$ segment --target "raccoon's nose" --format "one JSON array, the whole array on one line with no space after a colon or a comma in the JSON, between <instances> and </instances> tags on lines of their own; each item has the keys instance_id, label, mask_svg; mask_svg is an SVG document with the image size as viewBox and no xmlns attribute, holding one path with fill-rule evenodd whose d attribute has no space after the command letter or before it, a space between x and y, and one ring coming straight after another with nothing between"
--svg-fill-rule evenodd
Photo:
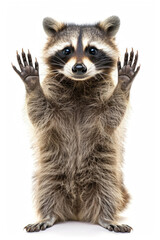
<instances>
[{"instance_id":1,"label":"raccoon's nose","mask_svg":"<svg viewBox=\"0 0 160 240\"><path fill-rule=\"evenodd\" d=\"M75 64L72 68L73 73L82 74L86 72L87 71L87 67L82 63L83 64L77 63L79 64Z\"/></svg>"}]
</instances>

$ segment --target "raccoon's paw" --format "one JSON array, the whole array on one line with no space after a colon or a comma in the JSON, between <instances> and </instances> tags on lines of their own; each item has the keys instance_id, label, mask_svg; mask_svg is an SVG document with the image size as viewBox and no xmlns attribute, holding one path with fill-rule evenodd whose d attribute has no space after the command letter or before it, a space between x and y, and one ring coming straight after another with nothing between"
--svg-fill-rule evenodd
<instances>
[{"instance_id":1,"label":"raccoon's paw","mask_svg":"<svg viewBox=\"0 0 160 240\"><path fill-rule=\"evenodd\" d=\"M21 58L17 50L17 59L19 66L21 70L20 72L12 63L12 66L15 71L21 78L25 84L28 90L34 90L37 85L38 87L39 83L39 66L37 60L37 58L35 62L35 67L33 66L31 54L30 53L28 49L27 59L26 56L26 55L23 50L22 48L22 58L23 62L22 64Z\"/></svg>"},{"instance_id":2,"label":"raccoon's paw","mask_svg":"<svg viewBox=\"0 0 160 240\"><path fill-rule=\"evenodd\" d=\"M123 225L109 225L105 228L108 229L110 231L118 232L125 233L130 233L132 229L133 228L125 224L121 224Z\"/></svg>"},{"instance_id":3,"label":"raccoon's paw","mask_svg":"<svg viewBox=\"0 0 160 240\"><path fill-rule=\"evenodd\" d=\"M124 63L123 67L121 67L121 63L119 59L117 63L118 71L118 84L120 84L121 88L123 91L130 90L130 88L135 77L140 69L140 66L136 67L138 59L138 50L134 58L134 53L133 49L132 47L132 51L130 53L130 57L128 60L128 53L127 48L124 58ZM134 61L133 63L133 57L134 59Z\"/></svg>"},{"instance_id":4,"label":"raccoon's paw","mask_svg":"<svg viewBox=\"0 0 160 240\"><path fill-rule=\"evenodd\" d=\"M108 221L101 219L100 218L98 222L100 226L104 227L104 228L109 230L110 231L125 233L127 233L131 232L132 229L133 228L125 224L119 225L115 224L115 222L110 221L109 223Z\"/></svg>"},{"instance_id":5,"label":"raccoon's paw","mask_svg":"<svg viewBox=\"0 0 160 240\"><path fill-rule=\"evenodd\" d=\"M46 220L33 224L29 224L23 228L26 229L27 232L37 232L41 230L45 230L45 229L50 227L54 225L55 221L55 219L53 218Z\"/></svg>"}]
</instances>

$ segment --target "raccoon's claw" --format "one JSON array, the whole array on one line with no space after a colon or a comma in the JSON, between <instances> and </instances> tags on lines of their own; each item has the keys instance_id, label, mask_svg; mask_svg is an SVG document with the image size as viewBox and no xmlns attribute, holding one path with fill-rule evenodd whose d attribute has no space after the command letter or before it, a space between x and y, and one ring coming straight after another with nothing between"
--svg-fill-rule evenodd
<instances>
[{"instance_id":1,"label":"raccoon's claw","mask_svg":"<svg viewBox=\"0 0 160 240\"><path fill-rule=\"evenodd\" d=\"M130 58L128 63L131 67L133 59L134 56L134 52L132 47L132 50L130 54Z\"/></svg>"},{"instance_id":2,"label":"raccoon's claw","mask_svg":"<svg viewBox=\"0 0 160 240\"><path fill-rule=\"evenodd\" d=\"M25 52L24 51L22 47L22 57L24 65L24 66L28 66L28 62L27 61Z\"/></svg>"},{"instance_id":3,"label":"raccoon's claw","mask_svg":"<svg viewBox=\"0 0 160 240\"><path fill-rule=\"evenodd\" d=\"M127 225L123 224L121 225L108 225L106 228L110 231L119 232L123 233L127 233L131 232L132 229L133 228Z\"/></svg>"},{"instance_id":4,"label":"raccoon's claw","mask_svg":"<svg viewBox=\"0 0 160 240\"><path fill-rule=\"evenodd\" d=\"M128 226L130 225L123 224L119 225L120 224L111 223L111 222L109 223L104 220L99 220L99 225L110 231L125 233L127 233L131 232L132 229L133 231L132 227Z\"/></svg>"},{"instance_id":5,"label":"raccoon's claw","mask_svg":"<svg viewBox=\"0 0 160 240\"><path fill-rule=\"evenodd\" d=\"M128 59L128 49L126 49L126 52L124 58L124 66L127 65Z\"/></svg>"},{"instance_id":6,"label":"raccoon's claw","mask_svg":"<svg viewBox=\"0 0 160 240\"><path fill-rule=\"evenodd\" d=\"M15 71L21 78L27 87L27 89L33 90L38 84L39 86L39 66L37 60L37 58L35 62L35 67L33 66L32 59L29 49L28 51L27 58L23 48L22 51L21 58L18 52L17 50L16 52L17 56L17 60L21 71L19 71L12 63L12 66Z\"/></svg>"},{"instance_id":7,"label":"raccoon's claw","mask_svg":"<svg viewBox=\"0 0 160 240\"><path fill-rule=\"evenodd\" d=\"M29 49L28 50L28 55L27 53L29 65L33 67L32 59Z\"/></svg>"},{"instance_id":8,"label":"raccoon's claw","mask_svg":"<svg viewBox=\"0 0 160 240\"><path fill-rule=\"evenodd\" d=\"M35 68L38 72L39 70L39 65L37 61L37 58L35 58Z\"/></svg>"},{"instance_id":9,"label":"raccoon's claw","mask_svg":"<svg viewBox=\"0 0 160 240\"><path fill-rule=\"evenodd\" d=\"M130 58L129 56L127 48L126 51L124 58L124 63L123 67L121 67L121 63L119 59L118 60L117 64L118 72L118 81L121 86L121 88L123 91L131 89L130 88L132 83L140 68L140 66L139 65L136 70L136 67L138 59L138 50L134 58L134 54L133 47L130 53ZM133 60L133 58L134 59L134 63Z\"/></svg>"},{"instance_id":10,"label":"raccoon's claw","mask_svg":"<svg viewBox=\"0 0 160 240\"><path fill-rule=\"evenodd\" d=\"M32 58L30 53L28 49L27 59L26 56L26 55L22 47L22 61L20 56L18 52L19 51L16 51L17 57L17 59L19 66L21 70L21 73L12 63L12 66L14 69L20 76L24 81L27 76L38 76L39 74L39 69L37 60L36 58L35 64L35 68L33 67ZM23 59L23 64L22 62Z\"/></svg>"},{"instance_id":11,"label":"raccoon's claw","mask_svg":"<svg viewBox=\"0 0 160 240\"><path fill-rule=\"evenodd\" d=\"M48 223L42 222L43 223L30 224L23 228L26 229L27 232L37 232L41 230L44 230L49 227L52 227L47 224Z\"/></svg>"},{"instance_id":12,"label":"raccoon's claw","mask_svg":"<svg viewBox=\"0 0 160 240\"><path fill-rule=\"evenodd\" d=\"M45 230L45 229L50 227L54 225L55 221L55 219L53 218L49 219L47 219L37 223L33 224L29 224L23 228L26 229L27 232L37 232L41 230Z\"/></svg>"}]
</instances>

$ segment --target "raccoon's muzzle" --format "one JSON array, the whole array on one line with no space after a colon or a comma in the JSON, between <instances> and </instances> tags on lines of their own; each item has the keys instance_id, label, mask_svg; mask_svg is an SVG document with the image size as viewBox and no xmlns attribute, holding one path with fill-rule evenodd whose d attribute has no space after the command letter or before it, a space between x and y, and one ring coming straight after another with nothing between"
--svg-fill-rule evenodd
<instances>
[{"instance_id":1,"label":"raccoon's muzzle","mask_svg":"<svg viewBox=\"0 0 160 240\"><path fill-rule=\"evenodd\" d=\"M77 75L81 75L85 73L86 73L87 69L87 67L82 63L83 64L77 63L79 64L75 64L72 68L72 72Z\"/></svg>"}]
</instances>

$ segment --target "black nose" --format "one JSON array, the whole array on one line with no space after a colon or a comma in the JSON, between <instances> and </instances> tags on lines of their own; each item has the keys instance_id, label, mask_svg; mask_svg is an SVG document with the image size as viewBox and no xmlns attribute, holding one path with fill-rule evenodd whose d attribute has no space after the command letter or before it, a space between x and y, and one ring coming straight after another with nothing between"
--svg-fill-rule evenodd
<instances>
[{"instance_id":1,"label":"black nose","mask_svg":"<svg viewBox=\"0 0 160 240\"><path fill-rule=\"evenodd\" d=\"M73 73L82 74L86 72L87 70L86 66L83 64L78 64L80 63L76 64L72 67L72 69Z\"/></svg>"}]
</instances>

